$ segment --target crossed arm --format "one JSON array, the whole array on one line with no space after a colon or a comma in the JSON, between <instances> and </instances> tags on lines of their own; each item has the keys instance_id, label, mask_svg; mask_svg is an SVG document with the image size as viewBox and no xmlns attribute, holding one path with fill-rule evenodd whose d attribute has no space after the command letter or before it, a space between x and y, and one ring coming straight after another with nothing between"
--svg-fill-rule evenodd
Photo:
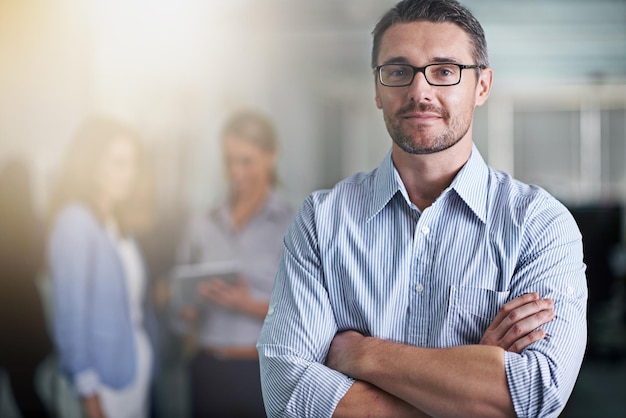
<instances>
[{"instance_id":1,"label":"crossed arm","mask_svg":"<svg viewBox=\"0 0 626 418\"><path fill-rule=\"evenodd\" d=\"M437 416L458 416L461 410L463 416L515 416L504 370L504 350L520 353L525 347L545 337L545 331L539 327L554 318L553 303L550 299L542 299L535 292L518 297L504 305L484 335L479 345L471 345L439 349L422 348L364 336L354 331L338 333L332 342L325 365L357 380L338 404L333 416L337 418L371 416L416 417Z\"/></svg>"}]
</instances>

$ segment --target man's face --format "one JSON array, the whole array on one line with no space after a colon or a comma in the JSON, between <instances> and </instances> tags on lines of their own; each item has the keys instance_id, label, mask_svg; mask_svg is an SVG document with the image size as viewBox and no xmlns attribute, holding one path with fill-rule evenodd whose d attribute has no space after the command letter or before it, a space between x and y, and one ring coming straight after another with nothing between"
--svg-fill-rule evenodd
<instances>
[{"instance_id":1,"label":"man's face","mask_svg":"<svg viewBox=\"0 0 626 418\"><path fill-rule=\"evenodd\" d=\"M423 73L417 73L411 85L403 87L389 87L381 85L376 74L376 103L378 108L382 109L387 128L395 144L406 152L414 154L430 154L448 149L466 137L471 141L471 130L474 107L484 103L488 97L491 85L491 69L483 69L479 77L474 69L464 69L462 73L461 81L458 85L448 86L432 86L427 83ZM469 36L459 27L451 23L417 22L395 24L388 29L382 37L378 59L378 65L394 63L403 63L418 67L422 67L432 63L445 62L469 65L475 64L471 53L472 47Z\"/></svg>"}]
</instances>

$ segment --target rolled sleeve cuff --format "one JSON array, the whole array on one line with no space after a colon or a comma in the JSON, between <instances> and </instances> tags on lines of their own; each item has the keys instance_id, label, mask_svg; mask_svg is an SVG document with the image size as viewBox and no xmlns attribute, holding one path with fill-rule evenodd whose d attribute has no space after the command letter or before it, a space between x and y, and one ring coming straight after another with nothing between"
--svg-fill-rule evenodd
<instances>
[{"instance_id":1,"label":"rolled sleeve cuff","mask_svg":"<svg viewBox=\"0 0 626 418\"><path fill-rule=\"evenodd\" d=\"M318 363L312 363L298 382L293 395L286 408L290 416L304 416L331 417L340 401L345 395L354 382L354 380L338 372Z\"/></svg>"},{"instance_id":2,"label":"rolled sleeve cuff","mask_svg":"<svg viewBox=\"0 0 626 418\"><path fill-rule=\"evenodd\" d=\"M260 344L258 347L260 355L262 385L268 417L309 417L324 418L332 416L337 405L355 381L339 372L329 368L320 363L306 361L292 354L287 354L284 348Z\"/></svg>"},{"instance_id":3,"label":"rolled sleeve cuff","mask_svg":"<svg viewBox=\"0 0 626 418\"><path fill-rule=\"evenodd\" d=\"M514 408L516 415L521 418L532 418L536 417L549 418L557 418L566 404L562 398L564 389L558 386L568 386L562 381L560 385L552 380L553 374L546 360L533 353L520 354L505 352L505 371Z\"/></svg>"},{"instance_id":4,"label":"rolled sleeve cuff","mask_svg":"<svg viewBox=\"0 0 626 418\"><path fill-rule=\"evenodd\" d=\"M100 381L98 376L96 372L92 369L88 369L79 373L74 376L73 381L74 387L79 396L83 397L87 397L93 395L97 393L100 386Z\"/></svg>"}]
</instances>

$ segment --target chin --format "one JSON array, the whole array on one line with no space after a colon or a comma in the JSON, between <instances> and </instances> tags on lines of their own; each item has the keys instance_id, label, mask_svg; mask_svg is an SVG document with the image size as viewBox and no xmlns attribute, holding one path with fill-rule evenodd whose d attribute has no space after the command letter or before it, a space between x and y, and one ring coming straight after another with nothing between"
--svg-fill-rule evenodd
<instances>
[{"instance_id":1,"label":"chin","mask_svg":"<svg viewBox=\"0 0 626 418\"><path fill-rule=\"evenodd\" d=\"M233 185L231 191L232 189L232 194L235 196L240 196L248 194L253 191L254 191L254 187L252 187L248 185Z\"/></svg>"}]
</instances>

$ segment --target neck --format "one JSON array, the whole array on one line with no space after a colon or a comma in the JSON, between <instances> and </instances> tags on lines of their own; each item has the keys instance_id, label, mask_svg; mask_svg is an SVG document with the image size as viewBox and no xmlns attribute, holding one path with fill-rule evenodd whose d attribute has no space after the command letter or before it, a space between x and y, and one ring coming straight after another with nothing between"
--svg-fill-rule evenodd
<instances>
[{"instance_id":1,"label":"neck","mask_svg":"<svg viewBox=\"0 0 626 418\"><path fill-rule=\"evenodd\" d=\"M271 184L264 184L259 187L254 188L248 191L235 194L232 198L231 203L231 214L233 221L234 227L238 229L250 220L262 207L266 201L271 190Z\"/></svg>"},{"instance_id":2,"label":"neck","mask_svg":"<svg viewBox=\"0 0 626 418\"><path fill-rule=\"evenodd\" d=\"M112 202L108 199L102 196L95 201L96 207L102 219L106 223L108 223L115 220L114 209Z\"/></svg>"},{"instance_id":3,"label":"neck","mask_svg":"<svg viewBox=\"0 0 626 418\"><path fill-rule=\"evenodd\" d=\"M402 150L394 142L392 150L392 159L406 189L412 203L422 210L430 206L452 182L454 178L469 158L472 148L472 142L463 140L446 150L431 154L411 154Z\"/></svg>"}]
</instances>

